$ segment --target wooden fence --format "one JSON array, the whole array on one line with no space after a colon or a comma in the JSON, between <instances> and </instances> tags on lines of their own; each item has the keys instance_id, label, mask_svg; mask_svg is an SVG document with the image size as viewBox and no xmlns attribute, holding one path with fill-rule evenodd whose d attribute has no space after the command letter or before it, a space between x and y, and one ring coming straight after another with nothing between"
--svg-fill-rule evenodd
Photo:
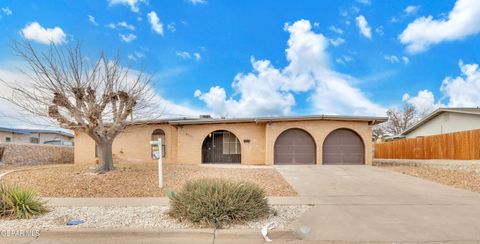
<instances>
[{"instance_id":1,"label":"wooden fence","mask_svg":"<svg viewBox=\"0 0 480 244\"><path fill-rule=\"evenodd\" d=\"M480 129L460 132L429 136L407 139L375 144L375 158L392 159L443 159L466 160L480 160Z\"/></svg>"}]
</instances>

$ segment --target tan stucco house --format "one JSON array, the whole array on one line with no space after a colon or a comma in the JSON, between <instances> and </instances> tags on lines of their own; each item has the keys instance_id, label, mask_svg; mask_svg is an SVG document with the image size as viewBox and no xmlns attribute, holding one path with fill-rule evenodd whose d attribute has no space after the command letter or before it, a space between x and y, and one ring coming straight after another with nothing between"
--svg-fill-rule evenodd
<instances>
[{"instance_id":1,"label":"tan stucco house","mask_svg":"<svg viewBox=\"0 0 480 244\"><path fill-rule=\"evenodd\" d=\"M113 147L114 160L118 162L157 162L159 146L149 143L162 138L163 163L183 163L190 164L213 163L234 163L264 165L281 164L371 164L372 154L371 126L387 120L383 117L343 116L320 115L314 116L280 117L266 117L231 119L215 119L210 117L171 119L136 122L130 122L124 131L114 140ZM94 163L96 159L96 144L88 135L78 132L75 136L75 163Z\"/></svg>"}]
</instances>

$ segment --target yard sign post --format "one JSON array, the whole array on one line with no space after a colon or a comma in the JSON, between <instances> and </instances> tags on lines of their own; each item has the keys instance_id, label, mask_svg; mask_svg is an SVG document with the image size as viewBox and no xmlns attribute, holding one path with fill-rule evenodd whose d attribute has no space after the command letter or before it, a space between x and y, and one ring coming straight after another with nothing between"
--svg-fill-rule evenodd
<instances>
[{"instance_id":1,"label":"yard sign post","mask_svg":"<svg viewBox=\"0 0 480 244\"><path fill-rule=\"evenodd\" d=\"M153 145L158 145L158 177L159 187L162 188L163 188L163 164L162 160L163 158L163 154L162 149L163 151L162 144L162 139L158 137L158 141L151 141L150 144Z\"/></svg>"}]
</instances>

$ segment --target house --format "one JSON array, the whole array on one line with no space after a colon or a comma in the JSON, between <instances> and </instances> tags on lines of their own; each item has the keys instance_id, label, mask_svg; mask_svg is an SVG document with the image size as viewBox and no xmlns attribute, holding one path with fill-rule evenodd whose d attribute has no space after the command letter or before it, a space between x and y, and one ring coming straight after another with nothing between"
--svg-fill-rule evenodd
<instances>
[{"instance_id":1,"label":"house","mask_svg":"<svg viewBox=\"0 0 480 244\"><path fill-rule=\"evenodd\" d=\"M404 131L399 135L409 138L413 138L421 136L427 136L471 130L480 129L480 108L439 108Z\"/></svg>"},{"instance_id":2,"label":"house","mask_svg":"<svg viewBox=\"0 0 480 244\"><path fill-rule=\"evenodd\" d=\"M73 145L73 134L61 131L55 130L50 130L28 129L20 129L0 127L0 142L13 143L26 143L45 144L68 145Z\"/></svg>"},{"instance_id":3,"label":"house","mask_svg":"<svg viewBox=\"0 0 480 244\"><path fill-rule=\"evenodd\" d=\"M114 140L113 147L114 161L131 162L156 162L159 155L159 147L149 142L162 138L162 155L164 163L188 163L192 164L211 163L234 163L263 165L282 164L371 164L372 154L371 126L387 120L383 117L343 116L320 115L316 116L236 118L237 119L215 119L208 116L203 116L194 119L188 118L130 122L122 133ZM95 142L87 135L83 133L75 133L75 163L95 163L97 155Z\"/></svg>"}]
</instances>

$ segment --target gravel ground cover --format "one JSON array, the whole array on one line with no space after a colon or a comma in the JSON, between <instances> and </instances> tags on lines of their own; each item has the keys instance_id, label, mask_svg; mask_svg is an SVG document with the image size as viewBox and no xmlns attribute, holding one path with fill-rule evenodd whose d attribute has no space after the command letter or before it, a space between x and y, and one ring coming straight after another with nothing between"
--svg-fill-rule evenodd
<instances>
[{"instance_id":1,"label":"gravel ground cover","mask_svg":"<svg viewBox=\"0 0 480 244\"><path fill-rule=\"evenodd\" d=\"M460 170L456 170L446 169L424 166L411 166L401 165L399 166L376 166L378 167L421 178L447 185L476 192L480 192L480 175L474 172L467 172Z\"/></svg>"},{"instance_id":2,"label":"gravel ground cover","mask_svg":"<svg viewBox=\"0 0 480 244\"><path fill-rule=\"evenodd\" d=\"M0 221L0 229L33 229L46 230L72 228L126 228L149 229L174 229L199 228L188 223L181 223L169 217L167 213L169 206L150 206L148 207L59 207L53 208L51 212L39 217L27 220L4 220ZM276 210L277 214L261 220L253 221L240 225L227 226L224 228L247 229L259 229L268 223L274 222L277 229L285 228L290 222L304 214L311 206L305 205L285 205L279 206L271 206ZM67 226L66 222L73 219L80 219L86 222L75 226Z\"/></svg>"},{"instance_id":3,"label":"gravel ground cover","mask_svg":"<svg viewBox=\"0 0 480 244\"><path fill-rule=\"evenodd\" d=\"M56 165L51 167L33 168L29 170L10 173L3 177L0 181L37 191L40 196L49 197L151 197L164 196L165 189L179 190L187 181L195 178L214 177L251 181L263 188L268 196L296 196L297 194L293 189L273 167L231 168L209 167L198 165L164 164L164 190L158 187L157 164L116 164L116 170L103 174L94 174L95 165Z\"/></svg>"}]
</instances>

